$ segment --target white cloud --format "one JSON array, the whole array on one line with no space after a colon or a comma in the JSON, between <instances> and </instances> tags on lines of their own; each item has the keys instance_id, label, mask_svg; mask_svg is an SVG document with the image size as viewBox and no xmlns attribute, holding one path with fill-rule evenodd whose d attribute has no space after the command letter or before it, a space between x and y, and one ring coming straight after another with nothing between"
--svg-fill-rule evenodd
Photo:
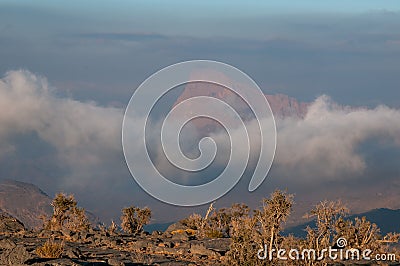
<instances>
[{"instance_id":1,"label":"white cloud","mask_svg":"<svg viewBox=\"0 0 400 266\"><path fill-rule=\"evenodd\" d=\"M111 178L116 173L127 173L126 168L121 170L124 165L122 160L121 129L123 114L123 109L99 106L92 102L82 102L67 98L56 97L55 92L47 83L46 79L35 75L27 71L10 71L0 81L0 158L12 153L15 149L11 140L13 136L34 132L44 141L56 148L58 161L68 167L71 176L64 180L66 185L78 186ZM321 96L310 105L307 115L302 119L288 117L277 121L278 129L278 143L274 166L276 174L294 181L337 180L350 176L359 177L364 174L368 166L364 156L360 151L360 145L368 141L385 141L400 145L400 111L383 106L372 109L359 108L355 109L340 106L331 101L327 96ZM170 167L166 165L167 161L160 159L163 155L161 147L156 148L156 163L172 176ZM212 136L221 142L217 138L227 138L225 134ZM194 134L189 136L183 136L185 141L190 141ZM224 147L220 151L227 153L231 148ZM227 162L222 158L217 158L216 163ZM143 118L137 118L140 125ZM235 134L232 133L233 140L235 144ZM136 151L141 154L145 151ZM183 174L184 179L189 178Z\"/></svg>"},{"instance_id":2,"label":"white cloud","mask_svg":"<svg viewBox=\"0 0 400 266\"><path fill-rule=\"evenodd\" d=\"M14 151L9 139L18 134L27 134L34 132L43 140L56 148L59 161L71 169L71 176L79 176L79 180L68 179L69 184L76 182L84 182L84 178L97 167L120 152L121 148L120 135L123 112L119 109L99 106L91 102L80 102L72 99L56 97L54 89L50 88L45 78L37 76L27 71L9 71L0 82L0 153L4 156L8 153Z\"/></svg>"},{"instance_id":3,"label":"white cloud","mask_svg":"<svg viewBox=\"0 0 400 266\"><path fill-rule=\"evenodd\" d=\"M285 182L294 182L298 183L310 181L344 181L348 177L357 178L367 175L366 171L369 167L379 169L380 165L369 165L365 158L371 151L361 149L362 145L369 142L388 143L393 144L395 149L400 149L400 110L392 109L385 106L379 106L373 109L344 107L335 103L327 96L321 96L310 105L304 119L292 117L277 118L277 148L273 166L274 170L274 178L281 179ZM250 138L253 142L251 147L257 147L259 143L256 130L257 126L255 120L247 123L248 128L253 128ZM251 157L254 165L254 158L258 159L258 149L252 149L253 153ZM239 145L243 142L236 138L233 131L233 145ZM226 135L217 134L212 137L218 140ZM229 152L229 147L222 147L219 152ZM390 164L391 168L399 169L397 164Z\"/></svg>"},{"instance_id":4,"label":"white cloud","mask_svg":"<svg viewBox=\"0 0 400 266\"><path fill-rule=\"evenodd\" d=\"M276 163L280 171L295 178L307 179L312 178L331 179L335 180L347 176L359 176L363 174L367 166L364 158L359 149L364 142L371 141L392 141L398 145L400 144L400 111L383 106L379 106L374 109L367 109L363 108L355 109L338 106L328 96L321 96L309 108L305 119L286 119L279 121L278 138L278 145Z\"/></svg>"}]
</instances>

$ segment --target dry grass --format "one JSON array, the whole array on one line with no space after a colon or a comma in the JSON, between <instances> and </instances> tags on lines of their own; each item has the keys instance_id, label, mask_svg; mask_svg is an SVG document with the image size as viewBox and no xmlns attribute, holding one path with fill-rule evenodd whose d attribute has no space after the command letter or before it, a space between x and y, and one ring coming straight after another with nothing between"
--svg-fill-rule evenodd
<instances>
[{"instance_id":1,"label":"dry grass","mask_svg":"<svg viewBox=\"0 0 400 266\"><path fill-rule=\"evenodd\" d=\"M60 258L63 252L64 248L64 244L61 242L56 242L53 240L48 240L41 246L36 249L36 253L39 257L44 258Z\"/></svg>"},{"instance_id":2,"label":"dry grass","mask_svg":"<svg viewBox=\"0 0 400 266\"><path fill-rule=\"evenodd\" d=\"M180 229L172 231L171 232L172 235L178 234L182 234L186 233L187 235L192 236L196 234L196 230L190 229Z\"/></svg>"}]
</instances>

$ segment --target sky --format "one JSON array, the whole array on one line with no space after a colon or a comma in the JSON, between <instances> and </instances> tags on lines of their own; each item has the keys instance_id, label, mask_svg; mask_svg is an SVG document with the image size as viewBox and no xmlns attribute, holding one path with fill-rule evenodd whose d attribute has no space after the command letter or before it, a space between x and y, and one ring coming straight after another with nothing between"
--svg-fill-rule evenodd
<instances>
[{"instance_id":1,"label":"sky","mask_svg":"<svg viewBox=\"0 0 400 266\"><path fill-rule=\"evenodd\" d=\"M243 5L240 1L170 1L166 4L155 1L86 2L74 1L42 1L38 2L22 1L1 1L0 6L0 55L2 59L0 72L22 68L47 77L57 86L73 97L98 101L105 105L112 101L125 104L130 93L150 74L170 64L191 59L212 59L232 64L243 70L259 83L264 90L274 93L284 93L309 102L317 95L329 94L336 100L347 104L374 105L381 103L399 107L397 87L399 83L399 29L400 4L396 1L284 1L251 1ZM93 89L97 93L93 100Z\"/></svg>"},{"instance_id":2,"label":"sky","mask_svg":"<svg viewBox=\"0 0 400 266\"><path fill-rule=\"evenodd\" d=\"M373 161L389 153L394 161L399 155L396 121L400 104L400 5L399 1L254 1L160 1L0 1L0 111L0 162L2 175L35 183L51 195L59 190L72 191L87 206L108 219L117 214L106 211L115 201L121 206L133 201L141 205L157 205L160 210L164 206L139 189L130 177L123 159L120 135L123 112L134 90L150 75L168 65L187 60L206 59L224 62L239 68L255 80L266 94L285 94L307 103L333 120L332 132L321 129L317 116L309 115L309 119L298 123L288 120L281 122L281 149L272 173L282 177L281 185L294 173L308 180L323 179L328 182L350 178L351 182L362 176L368 176L368 184L376 177L384 173L390 176L390 182L398 180L399 168L388 159L380 163L386 167L371 168ZM300 158L305 153L291 154L297 143L302 143L302 149L310 149L304 159ZM354 113L335 109L336 105L362 109L366 112ZM337 138L347 140L343 150L332 144ZM359 125L357 132L348 137L353 125ZM105 206L95 205L101 196ZM290 135L292 131L301 132L295 138ZM237 198L235 193L224 202ZM262 192L253 197L255 202ZM106 194L105 187L113 192ZM371 117L371 123L364 116Z\"/></svg>"}]
</instances>

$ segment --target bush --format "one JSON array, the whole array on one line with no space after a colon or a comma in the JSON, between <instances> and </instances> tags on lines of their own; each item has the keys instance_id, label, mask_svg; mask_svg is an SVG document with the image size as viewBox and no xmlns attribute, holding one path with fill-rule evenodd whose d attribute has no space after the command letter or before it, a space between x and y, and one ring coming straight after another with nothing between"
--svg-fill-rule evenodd
<instances>
[{"instance_id":1,"label":"bush","mask_svg":"<svg viewBox=\"0 0 400 266\"><path fill-rule=\"evenodd\" d=\"M121 222L122 220L121 227L126 233L134 234L135 235L141 232L142 232L143 228L144 225L148 224L151 218L151 211L148 207L142 208L143 209L133 206L127 208L124 208L122 211Z\"/></svg>"},{"instance_id":2,"label":"bush","mask_svg":"<svg viewBox=\"0 0 400 266\"><path fill-rule=\"evenodd\" d=\"M229 208L223 208L216 210L213 206L213 202L209 207L204 217L198 214L193 214L186 218L180 221L182 224L189 227L189 228L197 231L196 233L197 237L202 238L215 238L230 237L231 226L232 220L249 215L249 207L244 204L234 204Z\"/></svg>"},{"instance_id":3,"label":"bush","mask_svg":"<svg viewBox=\"0 0 400 266\"><path fill-rule=\"evenodd\" d=\"M345 248L369 249L376 253L399 252L389 249L400 240L400 234L391 233L381 237L377 226L364 218L356 218L352 221L344 219L349 211L340 201L323 201L316 205L305 217L315 219L316 223L315 228L306 227L307 235L305 239L297 238L291 235L282 237L281 232L286 221L291 213L293 204L293 195L277 190L268 198L263 198L261 206L250 214L250 210L245 204L234 204L229 208L215 209L211 203L204 217L198 214L193 214L180 222L196 232L196 237L205 238L231 237L231 246L223 258L223 263L227 265L285 265L296 266L329 265L329 258L318 261L311 257L300 260L278 260L275 253L281 249L289 250L294 249L301 251L305 249L316 249L316 254L320 254L321 250L335 246L337 240L342 237L348 242ZM266 246L267 251L276 250L271 262L268 258L263 260L258 259L257 254L260 249L265 249Z\"/></svg>"},{"instance_id":4,"label":"bush","mask_svg":"<svg viewBox=\"0 0 400 266\"><path fill-rule=\"evenodd\" d=\"M257 258L257 251L264 248L267 245L271 251L273 248L277 250L279 249L279 244L283 241L283 237L279 234L291 211L293 203L293 196L278 190L272 193L270 198L264 198L262 201L262 206L254 211L254 216L249 216L247 211L240 212L230 220L232 227L231 231L232 243L229 250L226 255L228 264L239 265L265 265L265 263L271 263L271 265L276 265L276 263L267 261L263 261Z\"/></svg>"},{"instance_id":5,"label":"bush","mask_svg":"<svg viewBox=\"0 0 400 266\"><path fill-rule=\"evenodd\" d=\"M72 231L83 231L89 229L90 224L83 208L77 207L77 203L73 195L66 195L62 193L58 193L52 202L53 210L53 214L50 220L44 222L44 228L54 231L62 230L64 228L68 229Z\"/></svg>"},{"instance_id":6,"label":"bush","mask_svg":"<svg viewBox=\"0 0 400 266\"><path fill-rule=\"evenodd\" d=\"M37 255L42 258L60 258L62 254L64 249L64 243L54 242L54 240L49 240L45 242L43 246L39 247L35 250Z\"/></svg>"}]
</instances>

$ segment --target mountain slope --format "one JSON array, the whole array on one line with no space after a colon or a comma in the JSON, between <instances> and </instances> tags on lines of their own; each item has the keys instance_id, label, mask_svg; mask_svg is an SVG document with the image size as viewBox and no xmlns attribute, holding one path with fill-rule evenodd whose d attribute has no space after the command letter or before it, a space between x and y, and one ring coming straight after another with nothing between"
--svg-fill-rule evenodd
<instances>
[{"instance_id":1,"label":"mountain slope","mask_svg":"<svg viewBox=\"0 0 400 266\"><path fill-rule=\"evenodd\" d=\"M41 226L42 224L41 216L48 216L52 214L51 199L49 196L37 187L31 184L12 180L2 180L0 183L0 209L18 219L28 228L33 228Z\"/></svg>"},{"instance_id":2,"label":"mountain slope","mask_svg":"<svg viewBox=\"0 0 400 266\"><path fill-rule=\"evenodd\" d=\"M53 213L51 204L52 200L48 195L35 185L29 183L5 179L7 180L0 180L0 213L3 212L14 217L23 223L26 228L40 228L43 224L41 217L50 217ZM99 224L100 222L99 218L91 212L87 211L85 212L90 222L94 225Z\"/></svg>"}]
</instances>

